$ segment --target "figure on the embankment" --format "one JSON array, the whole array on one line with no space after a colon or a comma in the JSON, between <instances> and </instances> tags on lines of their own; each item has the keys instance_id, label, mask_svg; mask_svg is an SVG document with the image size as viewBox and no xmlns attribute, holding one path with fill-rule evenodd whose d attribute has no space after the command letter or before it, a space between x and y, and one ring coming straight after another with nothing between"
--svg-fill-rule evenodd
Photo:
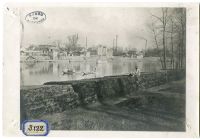
<instances>
[{"instance_id":1,"label":"figure on the embankment","mask_svg":"<svg viewBox=\"0 0 200 139\"><path fill-rule=\"evenodd\" d=\"M140 85L140 70L136 64L135 69L135 71L134 72L129 74L131 76L135 78L136 84L136 90L138 90Z\"/></svg>"}]
</instances>

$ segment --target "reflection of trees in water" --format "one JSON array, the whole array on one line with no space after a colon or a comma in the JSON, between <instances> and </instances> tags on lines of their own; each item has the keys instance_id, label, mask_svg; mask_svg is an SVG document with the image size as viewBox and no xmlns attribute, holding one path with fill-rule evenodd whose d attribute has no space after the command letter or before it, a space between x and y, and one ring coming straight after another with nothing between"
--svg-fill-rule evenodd
<instances>
[{"instance_id":1,"label":"reflection of trees in water","mask_svg":"<svg viewBox=\"0 0 200 139\"><path fill-rule=\"evenodd\" d=\"M133 72L135 71L135 67L138 66L138 67L141 71L142 72L154 72L159 71L161 67L159 63L155 62L151 62L147 61L149 62L141 61L123 61L119 62L113 62L112 64L113 66L112 71L113 69L113 74L123 74Z\"/></svg>"},{"instance_id":2,"label":"reflection of trees in water","mask_svg":"<svg viewBox=\"0 0 200 139\"><path fill-rule=\"evenodd\" d=\"M154 72L159 70L160 69L160 65L158 63L154 62L144 61L140 62L134 61L118 61L116 62L107 62L99 64L97 64L94 62L71 62L70 64L73 69L77 72L86 72L94 71L95 67L97 71L97 72L102 75L122 74L124 73L131 72L135 71L135 66L137 65L140 69L141 71L146 72ZM28 69L30 74L53 74L61 73L63 70L64 69L69 67L69 63L62 63L44 62L41 62L37 63L28 63L30 64L25 63L21 63L21 71L22 73L24 69Z\"/></svg>"},{"instance_id":3,"label":"reflection of trees in water","mask_svg":"<svg viewBox=\"0 0 200 139\"><path fill-rule=\"evenodd\" d=\"M91 71L95 71L95 68L97 71L97 64L95 63L91 63L91 68L90 66Z\"/></svg>"},{"instance_id":4,"label":"reflection of trees in water","mask_svg":"<svg viewBox=\"0 0 200 139\"><path fill-rule=\"evenodd\" d=\"M113 74L117 75L115 74L121 74L122 70L122 68L123 66L117 62L113 62L113 68L112 66Z\"/></svg>"},{"instance_id":5,"label":"reflection of trees in water","mask_svg":"<svg viewBox=\"0 0 200 139\"><path fill-rule=\"evenodd\" d=\"M108 62L108 64L106 64L106 75L113 75L113 69L112 71L113 67L112 62Z\"/></svg>"},{"instance_id":6,"label":"reflection of trees in water","mask_svg":"<svg viewBox=\"0 0 200 139\"><path fill-rule=\"evenodd\" d=\"M70 62L66 61L58 62L46 62L28 63L30 64L25 63L21 63L20 68L20 78L21 84L27 84L22 82L26 81L23 79L29 79L30 83L36 84L39 80L43 81L45 78L45 82L48 81L74 80L81 79L83 78L81 72L94 72L95 67L96 68L96 72L95 76L88 77L88 78L101 77L107 75L116 75L129 73L135 71L135 66L138 65L138 66L142 72L152 72L159 71L161 67L159 63L155 61L153 61L155 62L142 60L143 61L132 60L128 60L124 59L126 60L118 60L108 61L100 63L96 63L95 61L91 62ZM69 67L69 65L77 72L71 75L63 75L62 72L65 68ZM30 81L30 80L35 78L36 76L37 80L38 81Z\"/></svg>"},{"instance_id":7,"label":"reflection of trees in water","mask_svg":"<svg viewBox=\"0 0 200 139\"><path fill-rule=\"evenodd\" d=\"M75 70L76 71L80 71L80 63L78 62L74 62L76 63L72 63L74 71Z\"/></svg>"},{"instance_id":8,"label":"reflection of trees in water","mask_svg":"<svg viewBox=\"0 0 200 139\"><path fill-rule=\"evenodd\" d=\"M113 73L113 67L112 69L113 65L112 63L107 61L103 61L102 63L96 63L98 64L93 63L95 64L91 67L93 69L91 69L93 72L96 67L96 74L97 76L112 75Z\"/></svg>"},{"instance_id":9,"label":"reflection of trees in water","mask_svg":"<svg viewBox=\"0 0 200 139\"><path fill-rule=\"evenodd\" d=\"M80 64L80 71L83 72L86 70L86 63L84 62Z\"/></svg>"},{"instance_id":10,"label":"reflection of trees in water","mask_svg":"<svg viewBox=\"0 0 200 139\"><path fill-rule=\"evenodd\" d=\"M59 74L61 70L61 67L59 63L58 65L58 70Z\"/></svg>"},{"instance_id":11,"label":"reflection of trees in water","mask_svg":"<svg viewBox=\"0 0 200 139\"><path fill-rule=\"evenodd\" d=\"M147 61L149 62L143 62L143 72L155 72L160 70L161 69L161 65L159 63L155 62L151 62Z\"/></svg>"},{"instance_id":12,"label":"reflection of trees in water","mask_svg":"<svg viewBox=\"0 0 200 139\"><path fill-rule=\"evenodd\" d=\"M27 69L34 68L34 67L36 63L34 62L30 62L32 61L28 62L20 63L20 68L21 66L22 70Z\"/></svg>"},{"instance_id":13,"label":"reflection of trees in water","mask_svg":"<svg viewBox=\"0 0 200 139\"><path fill-rule=\"evenodd\" d=\"M129 66L128 66L130 62L124 61L123 62L122 68L123 67L122 69L124 70L121 72L125 73L128 73L129 71Z\"/></svg>"},{"instance_id":14,"label":"reflection of trees in water","mask_svg":"<svg viewBox=\"0 0 200 139\"><path fill-rule=\"evenodd\" d=\"M83 61L85 62L79 62L81 63L77 62L79 64L75 66L78 66L76 67L78 72L89 72L94 71L94 70L97 66L95 62L87 62Z\"/></svg>"},{"instance_id":15,"label":"reflection of trees in water","mask_svg":"<svg viewBox=\"0 0 200 139\"><path fill-rule=\"evenodd\" d=\"M41 63L35 63L34 67L30 68L29 67L29 71L30 75L34 74L38 75L39 74L52 74L53 72L53 63L39 62Z\"/></svg>"},{"instance_id":16,"label":"reflection of trees in water","mask_svg":"<svg viewBox=\"0 0 200 139\"><path fill-rule=\"evenodd\" d=\"M144 70L143 63L145 62L141 61L138 61L135 63L134 70L136 70L136 65L140 70L142 73Z\"/></svg>"},{"instance_id":17,"label":"reflection of trees in water","mask_svg":"<svg viewBox=\"0 0 200 139\"><path fill-rule=\"evenodd\" d=\"M129 74L131 72L133 72L135 71L135 62L128 62L127 65Z\"/></svg>"},{"instance_id":18,"label":"reflection of trees in water","mask_svg":"<svg viewBox=\"0 0 200 139\"><path fill-rule=\"evenodd\" d=\"M118 62L114 62L113 65L113 72L115 75L118 74L126 74L132 72L136 71L135 70L136 64L141 70L143 67L141 62L134 61L130 61L124 60L125 61Z\"/></svg>"}]
</instances>

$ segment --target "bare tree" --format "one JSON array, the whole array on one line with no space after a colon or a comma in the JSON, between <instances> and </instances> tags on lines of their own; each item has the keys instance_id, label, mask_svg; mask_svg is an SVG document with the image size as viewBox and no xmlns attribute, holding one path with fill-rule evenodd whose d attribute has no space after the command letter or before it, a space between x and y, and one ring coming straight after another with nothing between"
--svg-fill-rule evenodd
<instances>
[{"instance_id":1,"label":"bare tree","mask_svg":"<svg viewBox=\"0 0 200 139\"><path fill-rule=\"evenodd\" d=\"M181 27L181 32L180 30L181 34L181 41L180 39L181 43L181 48L180 49L181 53L180 64L180 68L183 68L183 64L185 64L183 62L185 54L185 41L186 39L185 34L186 20L186 14L184 9L180 9L179 13L180 11L180 21L179 19Z\"/></svg>"},{"instance_id":2,"label":"bare tree","mask_svg":"<svg viewBox=\"0 0 200 139\"><path fill-rule=\"evenodd\" d=\"M73 48L77 47L78 42L79 38L78 39L78 34L73 34L75 35L68 36L68 38L69 46Z\"/></svg>"},{"instance_id":3,"label":"bare tree","mask_svg":"<svg viewBox=\"0 0 200 139\"><path fill-rule=\"evenodd\" d=\"M61 40L56 40L52 43L60 50L62 50L61 45Z\"/></svg>"},{"instance_id":4,"label":"bare tree","mask_svg":"<svg viewBox=\"0 0 200 139\"><path fill-rule=\"evenodd\" d=\"M162 57L161 53L159 53L159 46L158 37L159 33L157 33L155 24L153 21L149 26L149 27L153 34L153 39L155 43L156 49L157 47L157 51L159 54L159 56L162 68L164 68L163 64Z\"/></svg>"},{"instance_id":5,"label":"bare tree","mask_svg":"<svg viewBox=\"0 0 200 139\"><path fill-rule=\"evenodd\" d=\"M161 13L162 13L161 17L157 16L158 15L151 14L152 16L153 17L157 19L160 23L161 26L160 26L162 30L161 29L162 33L162 38L163 52L163 69L164 69L168 68L166 66L166 27L169 20L168 9L169 8L162 8Z\"/></svg>"},{"instance_id":6,"label":"bare tree","mask_svg":"<svg viewBox=\"0 0 200 139\"><path fill-rule=\"evenodd\" d=\"M173 38L174 30L174 23L173 18L170 19L171 23L171 29L170 33L171 45L171 66L173 70L174 68L174 42Z\"/></svg>"},{"instance_id":7,"label":"bare tree","mask_svg":"<svg viewBox=\"0 0 200 139\"><path fill-rule=\"evenodd\" d=\"M183 8L177 8L179 9L175 9L173 13L173 17L174 33L172 34L177 34L177 39L178 37L176 44L177 42L177 49L176 51L178 59L176 62L177 68L183 68L185 60L185 56L186 56L185 52L186 40L186 10Z\"/></svg>"}]
</instances>

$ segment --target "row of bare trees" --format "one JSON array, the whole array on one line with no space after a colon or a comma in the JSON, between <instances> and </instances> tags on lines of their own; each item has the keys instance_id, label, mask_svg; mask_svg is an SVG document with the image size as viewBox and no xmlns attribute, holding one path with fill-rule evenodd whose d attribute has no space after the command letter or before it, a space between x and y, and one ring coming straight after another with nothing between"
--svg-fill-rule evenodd
<instances>
[{"instance_id":1,"label":"row of bare trees","mask_svg":"<svg viewBox=\"0 0 200 139\"><path fill-rule=\"evenodd\" d=\"M151 13L152 21L148 26L150 28L154 43L157 49L158 50L162 48L161 54L160 52L159 54L160 60L162 67L162 69L170 69L168 68L175 69L180 69L185 68L185 59L186 55L185 51L186 47L186 12L185 8L175 8L177 9L171 8L162 8L160 13L154 14ZM170 49L170 53L171 54L167 55L166 51Z\"/></svg>"},{"instance_id":2,"label":"row of bare trees","mask_svg":"<svg viewBox=\"0 0 200 139\"><path fill-rule=\"evenodd\" d=\"M61 40L58 40L54 41L54 45L59 48L59 49L64 50L64 49L70 51L68 50L73 50L77 48L79 46L78 41L79 41L79 37L78 34L73 34L68 36L67 35L67 40L65 44L65 48L61 47L61 42L62 44Z\"/></svg>"}]
</instances>

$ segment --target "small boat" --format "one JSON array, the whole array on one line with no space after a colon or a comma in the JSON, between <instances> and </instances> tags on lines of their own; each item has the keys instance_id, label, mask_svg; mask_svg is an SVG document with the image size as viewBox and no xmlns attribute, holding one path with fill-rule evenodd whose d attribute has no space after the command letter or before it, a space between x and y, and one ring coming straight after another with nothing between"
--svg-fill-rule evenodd
<instances>
[{"instance_id":1,"label":"small boat","mask_svg":"<svg viewBox=\"0 0 200 139\"><path fill-rule=\"evenodd\" d=\"M66 69L62 71L64 76L64 74L71 74L75 73L75 70L73 69Z\"/></svg>"},{"instance_id":2,"label":"small boat","mask_svg":"<svg viewBox=\"0 0 200 139\"><path fill-rule=\"evenodd\" d=\"M83 72L82 76L90 75L91 74L95 74L95 72Z\"/></svg>"}]
</instances>

